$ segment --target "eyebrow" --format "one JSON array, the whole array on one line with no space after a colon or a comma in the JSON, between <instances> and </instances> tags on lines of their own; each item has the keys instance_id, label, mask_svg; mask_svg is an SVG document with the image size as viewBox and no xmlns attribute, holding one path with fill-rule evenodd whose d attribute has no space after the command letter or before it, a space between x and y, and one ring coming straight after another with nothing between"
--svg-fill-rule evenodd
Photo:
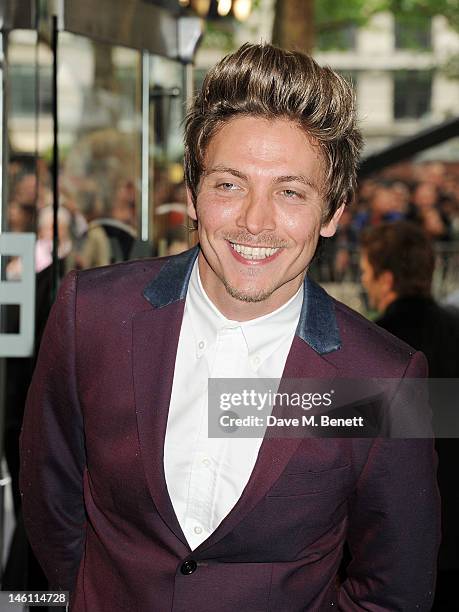
<instances>
[{"instance_id":1,"label":"eyebrow","mask_svg":"<svg viewBox=\"0 0 459 612\"><path fill-rule=\"evenodd\" d=\"M248 180L248 176L241 172L233 168L221 165L218 165L203 172L203 176L205 177L218 172L228 173L233 175L244 180Z\"/></svg>"},{"instance_id":2,"label":"eyebrow","mask_svg":"<svg viewBox=\"0 0 459 612\"><path fill-rule=\"evenodd\" d=\"M302 175L287 175L281 176L275 178L273 182L277 184L288 182L298 182L304 185L309 187L318 192L319 191L317 184L312 180Z\"/></svg>"},{"instance_id":3,"label":"eyebrow","mask_svg":"<svg viewBox=\"0 0 459 612\"><path fill-rule=\"evenodd\" d=\"M284 175L273 178L273 184L279 184L289 182L297 182L309 187L319 193L321 193L316 183L303 175ZM221 172L230 174L244 180L248 181L248 176L242 172L236 169L222 165L217 165L203 172L203 176L206 177L212 175L212 174Z\"/></svg>"}]
</instances>

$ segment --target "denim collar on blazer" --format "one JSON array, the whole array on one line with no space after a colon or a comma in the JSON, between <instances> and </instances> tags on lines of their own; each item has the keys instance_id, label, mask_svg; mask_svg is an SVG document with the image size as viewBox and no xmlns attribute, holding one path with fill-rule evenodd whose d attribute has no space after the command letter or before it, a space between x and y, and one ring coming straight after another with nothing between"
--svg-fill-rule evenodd
<instances>
[{"instance_id":1,"label":"denim collar on blazer","mask_svg":"<svg viewBox=\"0 0 459 612\"><path fill-rule=\"evenodd\" d=\"M296 332L297 335L319 354L329 353L342 347L333 302L329 295L318 285L306 276L304 282L304 295L302 308ZM160 308L181 300L185 299L194 262L199 253L199 245L190 250L168 259L158 274L146 287L144 291L144 296L155 308Z\"/></svg>"}]
</instances>

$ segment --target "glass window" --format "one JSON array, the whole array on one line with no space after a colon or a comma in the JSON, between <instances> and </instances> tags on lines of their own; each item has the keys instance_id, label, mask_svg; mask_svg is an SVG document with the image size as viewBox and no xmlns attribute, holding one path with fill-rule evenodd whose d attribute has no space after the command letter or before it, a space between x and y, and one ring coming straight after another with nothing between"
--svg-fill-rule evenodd
<instances>
[{"instance_id":1,"label":"glass window","mask_svg":"<svg viewBox=\"0 0 459 612\"><path fill-rule=\"evenodd\" d=\"M61 163L60 182L60 203L70 211L76 263L79 267L91 267L150 253L137 251L140 209L141 167L141 54L136 50L104 44L65 32L59 36L59 70L58 91L59 139Z\"/></svg>"},{"instance_id":2,"label":"glass window","mask_svg":"<svg viewBox=\"0 0 459 612\"><path fill-rule=\"evenodd\" d=\"M52 109L51 82L52 76L50 70L43 66L39 66L38 75L34 64L11 64L9 73L11 85L11 105L15 115L24 116L33 116L36 112L36 101L34 93L37 83L36 84L37 77L43 86L44 95L38 99L39 107L38 112L43 113L50 113Z\"/></svg>"},{"instance_id":3,"label":"glass window","mask_svg":"<svg viewBox=\"0 0 459 612\"><path fill-rule=\"evenodd\" d=\"M356 47L356 42L357 26L350 24L339 28L319 31L316 36L316 48L322 51L341 50L354 50Z\"/></svg>"},{"instance_id":4,"label":"glass window","mask_svg":"<svg viewBox=\"0 0 459 612\"><path fill-rule=\"evenodd\" d=\"M394 74L394 119L418 119L428 114L431 109L432 79L432 71L413 71L408 70L404 71L396 71Z\"/></svg>"},{"instance_id":5,"label":"glass window","mask_svg":"<svg viewBox=\"0 0 459 612\"><path fill-rule=\"evenodd\" d=\"M186 195L183 172L183 131L182 126L185 110L183 83L183 67L177 62L157 56L150 56L150 106L151 122L153 127L150 155L152 161L150 182L152 194L154 214L154 239L158 254L176 253L188 247L188 219L186 213Z\"/></svg>"},{"instance_id":6,"label":"glass window","mask_svg":"<svg viewBox=\"0 0 459 612\"><path fill-rule=\"evenodd\" d=\"M395 19L394 32L396 49L402 49L429 50L432 44L431 35L431 17L415 16L410 15L405 17L398 15Z\"/></svg>"}]
</instances>

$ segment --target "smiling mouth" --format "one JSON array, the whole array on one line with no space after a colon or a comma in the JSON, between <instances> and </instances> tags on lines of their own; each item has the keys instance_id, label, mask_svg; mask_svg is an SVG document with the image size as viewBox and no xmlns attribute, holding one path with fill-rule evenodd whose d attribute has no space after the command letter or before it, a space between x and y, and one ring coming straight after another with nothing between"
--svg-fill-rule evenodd
<instances>
[{"instance_id":1,"label":"smiling mouth","mask_svg":"<svg viewBox=\"0 0 459 612\"><path fill-rule=\"evenodd\" d=\"M271 257L277 253L280 249L280 247L276 248L268 247L253 247L236 243L230 242L229 243L232 249L245 259L252 260L262 260Z\"/></svg>"}]
</instances>

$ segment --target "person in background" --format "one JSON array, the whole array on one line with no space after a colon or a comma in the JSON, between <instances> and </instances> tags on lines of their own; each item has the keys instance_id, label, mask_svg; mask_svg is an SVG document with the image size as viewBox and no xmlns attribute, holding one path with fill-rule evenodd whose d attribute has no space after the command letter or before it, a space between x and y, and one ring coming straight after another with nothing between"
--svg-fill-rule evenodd
<instances>
[{"instance_id":1,"label":"person in background","mask_svg":"<svg viewBox=\"0 0 459 612\"><path fill-rule=\"evenodd\" d=\"M448 241L451 237L450 221L441 208L440 203L440 193L436 184L422 180L415 188L413 193L412 202L407 219L419 224L434 241Z\"/></svg>"},{"instance_id":2,"label":"person in background","mask_svg":"<svg viewBox=\"0 0 459 612\"><path fill-rule=\"evenodd\" d=\"M371 304L379 313L376 323L417 350L421 350L427 356L430 378L459 378L459 312L443 307L434 300L431 292L432 280L435 264L435 255L430 237L418 226L409 222L397 222L366 229L361 236L361 281ZM457 590L459 579L459 482L457 467L459 463L459 439L437 439L436 444L439 460L438 478L442 500L442 527L443 537L440 549L438 582L434 610L445 612L459 609L459 598Z\"/></svg>"},{"instance_id":3,"label":"person in background","mask_svg":"<svg viewBox=\"0 0 459 612\"><path fill-rule=\"evenodd\" d=\"M360 238L361 252L360 263L362 284L367 293L370 305L380 313L377 323L412 346L424 352L429 362L429 372L431 377L455 377L459 375L459 347L459 329L455 313L439 305L431 295L432 280L435 264L434 250L429 236L415 224L407 222L388 223L365 229Z\"/></svg>"},{"instance_id":4,"label":"person in background","mask_svg":"<svg viewBox=\"0 0 459 612\"><path fill-rule=\"evenodd\" d=\"M110 207L110 216L111 218L132 228L136 228L137 224L136 211L136 192L134 184L132 180L127 180L119 183L115 191L114 199Z\"/></svg>"},{"instance_id":5,"label":"person in background","mask_svg":"<svg viewBox=\"0 0 459 612\"><path fill-rule=\"evenodd\" d=\"M51 206L40 209L38 214L37 231L37 239L35 247L35 264L36 272L40 272L52 264L53 244L53 210ZM66 273L74 268L74 259L72 238L70 229L71 225L71 213L62 205L58 210L58 256L60 260L65 260Z\"/></svg>"},{"instance_id":6,"label":"person in background","mask_svg":"<svg viewBox=\"0 0 459 612\"><path fill-rule=\"evenodd\" d=\"M35 207L27 204L21 204L15 201L11 201L8 205L7 212L8 231L13 232L34 232L35 228ZM11 256L7 258L6 269L6 276L7 280L21 279L22 273L22 261L20 257L16 256Z\"/></svg>"},{"instance_id":7,"label":"person in background","mask_svg":"<svg viewBox=\"0 0 459 612\"><path fill-rule=\"evenodd\" d=\"M189 241L189 236L190 230L185 226L181 225L177 225L169 230L166 234L167 248L167 255L175 255L183 252L187 250L190 246Z\"/></svg>"},{"instance_id":8,"label":"person in background","mask_svg":"<svg viewBox=\"0 0 459 612\"><path fill-rule=\"evenodd\" d=\"M375 181L371 192L371 196L365 207L357 212L353 221L353 226L355 231L359 232L366 227L373 226L383 222L391 222L400 220L404 218L405 214L398 194L394 194L392 183L385 181Z\"/></svg>"},{"instance_id":9,"label":"person in background","mask_svg":"<svg viewBox=\"0 0 459 612\"><path fill-rule=\"evenodd\" d=\"M78 192L77 199L78 206L87 221L87 231L82 240L77 255L78 267L82 269L107 265L111 263L111 245L105 229L100 225L99 221L103 216L104 211L103 207L103 203L95 187L87 188Z\"/></svg>"},{"instance_id":10,"label":"person in background","mask_svg":"<svg viewBox=\"0 0 459 612\"><path fill-rule=\"evenodd\" d=\"M140 240L136 229L135 202L135 190L132 181L121 181L116 190L113 203L106 204L93 181L88 180L83 188L78 191L75 197L75 203L84 215L87 223L87 230L80 243L76 259L79 269L83 269L102 266L113 263L151 256L152 252L152 246L149 242Z\"/></svg>"},{"instance_id":11,"label":"person in background","mask_svg":"<svg viewBox=\"0 0 459 612\"><path fill-rule=\"evenodd\" d=\"M32 377L33 369L44 328L52 305L51 291L53 280L52 260L53 240L53 211L51 205L38 209L37 238L35 246L36 284L35 305L35 348L32 357L6 359L6 372L4 432L4 450L10 476L16 522L2 577L2 589L7 590L45 590L47 586L46 579L28 543L23 523L21 501L19 489L19 440L27 391ZM58 266L59 276L63 276L74 267L74 257L70 232L71 216L67 209L61 205L58 212L59 256ZM13 278L13 263L16 277L22 278L22 258L15 258L7 264L8 278ZM35 214L35 208L30 205L20 205L13 202L11 207L15 213L16 206L27 210L27 218L31 218L31 209ZM12 230L32 231L32 227L23 228L16 225L14 215L10 226ZM13 327L8 331L17 332L20 322L9 319L7 325ZM16 316L21 316L18 310Z\"/></svg>"}]
</instances>

